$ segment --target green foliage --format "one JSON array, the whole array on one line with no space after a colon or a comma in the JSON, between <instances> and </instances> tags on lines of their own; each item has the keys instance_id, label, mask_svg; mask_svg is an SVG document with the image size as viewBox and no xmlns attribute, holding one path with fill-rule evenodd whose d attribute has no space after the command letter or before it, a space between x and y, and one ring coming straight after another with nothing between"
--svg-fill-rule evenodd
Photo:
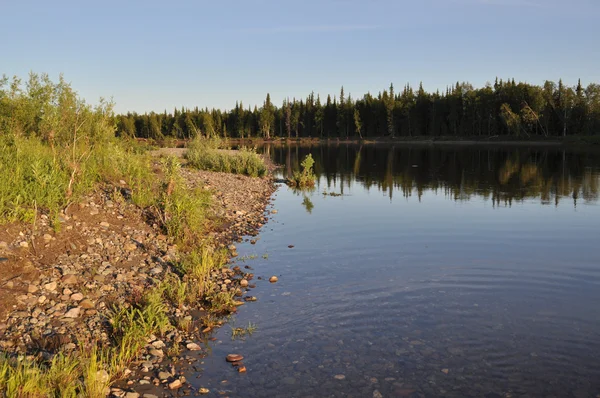
<instances>
[{"instance_id":1,"label":"green foliage","mask_svg":"<svg viewBox=\"0 0 600 398\"><path fill-rule=\"evenodd\" d=\"M134 202L143 206L148 205L154 200L151 181L152 176L149 157L134 147L130 148L126 141L115 139L115 127L113 121L112 104L101 101L97 107L87 106L61 77L59 84L53 84L46 75L40 76L32 74L24 90L18 78L13 79L9 90L4 89L8 79L0 80L0 173L3 177L0 181L0 222L33 221L37 209L46 212L54 219L61 209L95 187L98 182L111 182L123 179L129 184Z\"/></svg>"},{"instance_id":2,"label":"green foliage","mask_svg":"<svg viewBox=\"0 0 600 398\"><path fill-rule=\"evenodd\" d=\"M186 153L186 158L190 165L198 169L247 175L253 177L261 177L265 175L267 171L264 161L255 151L247 148L241 148L239 151L219 150L220 140L209 140L200 138L196 138L190 144Z\"/></svg>"},{"instance_id":3,"label":"green foliage","mask_svg":"<svg viewBox=\"0 0 600 398\"><path fill-rule=\"evenodd\" d=\"M292 186L301 188L306 187L313 187L315 184L316 178L313 172L314 159L313 159L311 154L308 154L301 163L302 169L301 173L298 171L294 173L291 179L288 179L288 184Z\"/></svg>"}]
</instances>

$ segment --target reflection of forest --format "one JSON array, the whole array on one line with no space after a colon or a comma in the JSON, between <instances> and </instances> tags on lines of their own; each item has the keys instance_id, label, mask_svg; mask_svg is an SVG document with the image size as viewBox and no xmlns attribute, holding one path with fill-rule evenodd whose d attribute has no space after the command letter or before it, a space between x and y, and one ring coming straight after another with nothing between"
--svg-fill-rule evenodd
<instances>
[{"instance_id":1,"label":"reflection of forest","mask_svg":"<svg viewBox=\"0 0 600 398\"><path fill-rule=\"evenodd\" d=\"M487 148L402 146L354 145L336 145L298 146L271 148L271 155L276 163L285 165L284 172L289 174L296 169L304 156L310 152L315 160L315 173L325 179L328 191L334 186L342 192L356 181L368 189L375 187L391 197L399 191L404 197L416 195L420 198L425 190L441 191L455 200L468 200L473 196L491 199L495 205L506 205L529 198L540 198L543 204L557 204L566 197L576 205L578 200L597 201L600 181L600 152L571 152L556 148Z\"/></svg>"}]
</instances>

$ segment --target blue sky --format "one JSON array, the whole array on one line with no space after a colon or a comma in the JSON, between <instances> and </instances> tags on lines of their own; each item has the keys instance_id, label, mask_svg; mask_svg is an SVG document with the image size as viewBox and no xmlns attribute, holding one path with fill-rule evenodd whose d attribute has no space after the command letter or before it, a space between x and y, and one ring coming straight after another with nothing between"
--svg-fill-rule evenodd
<instances>
[{"instance_id":1,"label":"blue sky","mask_svg":"<svg viewBox=\"0 0 600 398\"><path fill-rule=\"evenodd\" d=\"M113 99L119 112L171 111L175 107L216 107L230 110L238 99L246 105L261 104L268 91L277 105L286 97L303 98L312 91L321 95L338 94L341 86L355 98L369 91L376 93L394 83L398 89L407 83L417 86L421 80L427 90L441 89L457 81L468 81L479 87L498 76L540 84L546 79L557 80L562 77L567 84L600 82L600 0L333 0L275 1L271 0L155 1L16 1L0 0L0 35L3 39L0 54L0 73L26 77L29 71L49 73L54 80L61 73L88 102L95 103L100 96Z\"/></svg>"}]
</instances>

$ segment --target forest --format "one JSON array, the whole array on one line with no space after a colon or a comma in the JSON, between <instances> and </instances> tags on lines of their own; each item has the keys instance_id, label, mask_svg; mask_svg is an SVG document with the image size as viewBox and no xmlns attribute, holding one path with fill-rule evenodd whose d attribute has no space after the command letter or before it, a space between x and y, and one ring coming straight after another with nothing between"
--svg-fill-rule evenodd
<instances>
[{"instance_id":1,"label":"forest","mask_svg":"<svg viewBox=\"0 0 600 398\"><path fill-rule=\"evenodd\" d=\"M426 93L421 83L416 91L408 84L398 93L392 85L375 96L369 93L355 99L342 88L337 96L328 95L325 100L311 92L306 99L285 99L279 108L274 105L268 93L261 107L246 107L239 101L233 110L175 108L172 112L117 115L118 134L126 136L159 140L167 138L188 139L198 136L237 138L350 138L449 137L506 136L526 139L532 137L564 137L572 135L600 135L600 84L591 83L585 88L580 82L574 87L546 80L542 87L509 79L505 81L496 78L494 84L489 83L477 89L468 83L458 83L442 92Z\"/></svg>"}]
</instances>

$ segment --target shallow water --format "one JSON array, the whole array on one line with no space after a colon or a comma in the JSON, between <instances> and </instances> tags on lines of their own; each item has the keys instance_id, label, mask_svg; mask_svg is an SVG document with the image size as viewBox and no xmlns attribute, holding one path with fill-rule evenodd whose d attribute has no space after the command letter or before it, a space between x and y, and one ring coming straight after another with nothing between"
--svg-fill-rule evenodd
<instances>
[{"instance_id":1,"label":"shallow water","mask_svg":"<svg viewBox=\"0 0 600 398\"><path fill-rule=\"evenodd\" d=\"M265 397L489 396L519 396L594 397L600 393L600 205L600 153L563 151L559 149L448 147L331 145L308 147L273 147L264 149L278 163L284 165L281 175L291 172L308 151L314 154L319 181L314 191L301 193L282 185L274 196L274 208L279 211L263 229L256 245L240 244L238 264L252 266L257 277L279 276L279 282L272 284L260 279L251 293L259 299L242 307L232 321L235 328L255 324L258 330L244 340L231 341L231 326L220 328L194 384L228 396ZM238 374L223 358L232 351L244 355L248 373ZM343 196L328 196L322 192L335 192Z\"/></svg>"}]
</instances>

